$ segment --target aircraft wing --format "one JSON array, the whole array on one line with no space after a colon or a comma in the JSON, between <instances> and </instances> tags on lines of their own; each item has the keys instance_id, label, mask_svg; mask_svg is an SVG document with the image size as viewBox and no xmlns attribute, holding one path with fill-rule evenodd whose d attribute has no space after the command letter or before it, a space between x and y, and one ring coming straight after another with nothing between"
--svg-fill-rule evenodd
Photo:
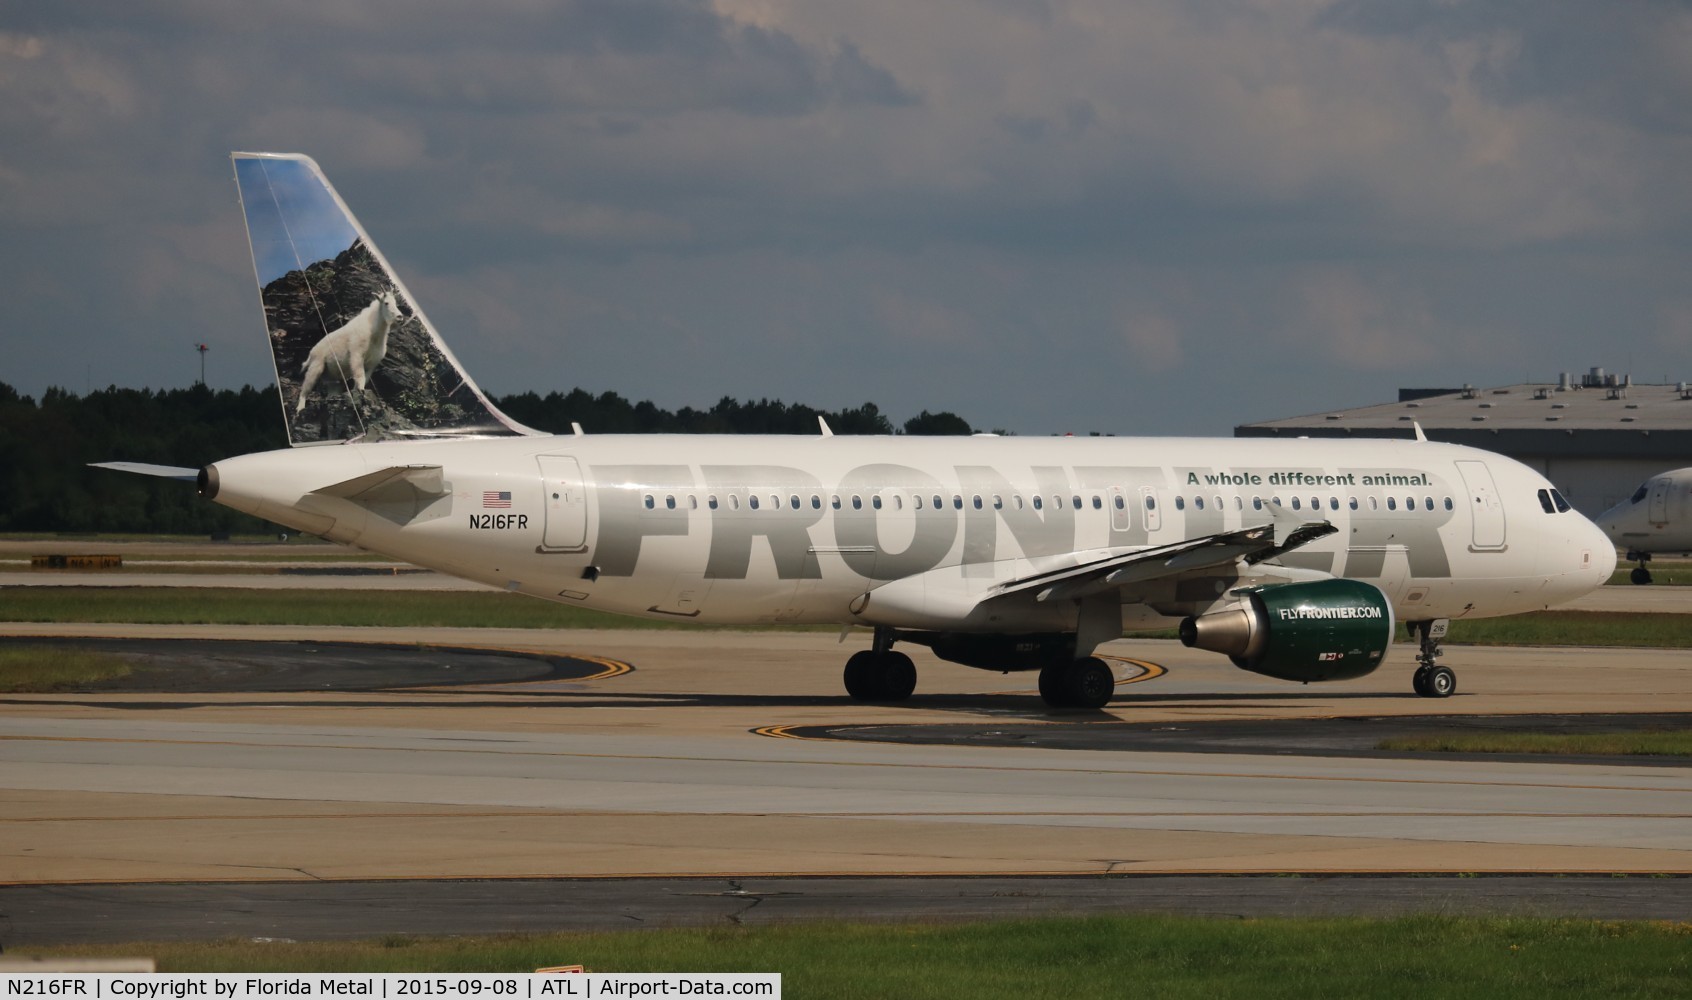
<instances>
[{"instance_id":1,"label":"aircraft wing","mask_svg":"<svg viewBox=\"0 0 1692 1000\"><path fill-rule=\"evenodd\" d=\"M1251 526L1156 547L1111 554L1075 565L1046 571L996 584L984 598L988 601L1031 594L1037 602L1078 599L1136 583L1210 567L1231 564L1240 559L1256 564L1336 532L1337 528L1328 521L1310 521L1279 531L1274 523Z\"/></svg>"}]
</instances>

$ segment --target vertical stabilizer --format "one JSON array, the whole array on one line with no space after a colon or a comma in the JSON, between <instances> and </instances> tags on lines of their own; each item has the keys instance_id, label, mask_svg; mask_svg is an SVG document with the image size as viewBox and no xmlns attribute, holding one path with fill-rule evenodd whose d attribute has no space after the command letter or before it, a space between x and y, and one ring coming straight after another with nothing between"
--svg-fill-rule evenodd
<instances>
[{"instance_id":1,"label":"vertical stabilizer","mask_svg":"<svg viewBox=\"0 0 1692 1000\"><path fill-rule=\"evenodd\" d=\"M503 415L468 376L313 160L300 154L236 153L232 154L290 443L296 445L339 441L429 437L498 436L536 433Z\"/></svg>"}]
</instances>

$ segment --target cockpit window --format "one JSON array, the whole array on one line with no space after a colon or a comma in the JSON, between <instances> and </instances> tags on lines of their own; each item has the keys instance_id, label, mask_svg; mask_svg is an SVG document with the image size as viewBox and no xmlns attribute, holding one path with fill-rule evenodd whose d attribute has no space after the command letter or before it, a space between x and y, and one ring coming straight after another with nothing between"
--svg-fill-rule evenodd
<instances>
[{"instance_id":1,"label":"cockpit window","mask_svg":"<svg viewBox=\"0 0 1692 1000\"><path fill-rule=\"evenodd\" d=\"M1566 512L1570 510L1572 506L1557 489L1551 489L1551 495L1553 500L1559 513Z\"/></svg>"},{"instance_id":2,"label":"cockpit window","mask_svg":"<svg viewBox=\"0 0 1692 1000\"><path fill-rule=\"evenodd\" d=\"M1550 514L1556 512L1554 504L1549 491L1542 488L1537 491L1538 498L1544 512Z\"/></svg>"},{"instance_id":3,"label":"cockpit window","mask_svg":"<svg viewBox=\"0 0 1692 1000\"><path fill-rule=\"evenodd\" d=\"M1648 492L1648 483L1642 483L1631 497L1629 503L1636 504L1644 500Z\"/></svg>"}]
</instances>

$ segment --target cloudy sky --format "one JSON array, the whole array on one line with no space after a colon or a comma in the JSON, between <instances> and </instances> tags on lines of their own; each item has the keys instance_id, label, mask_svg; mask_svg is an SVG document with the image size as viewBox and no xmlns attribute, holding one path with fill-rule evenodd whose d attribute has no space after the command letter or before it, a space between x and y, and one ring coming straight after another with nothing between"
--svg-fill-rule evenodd
<instances>
[{"instance_id":1,"label":"cloudy sky","mask_svg":"<svg viewBox=\"0 0 1692 1000\"><path fill-rule=\"evenodd\" d=\"M580 0L274 0L260 5L213 0L0 0L0 380L32 395L49 386L185 386L198 377L197 342L209 344L208 382L221 388L272 380L228 151L236 148L312 154L485 390L607 390L673 407L764 395L831 408L873 400L898 421L928 407L1015 432L1228 433L1234 424L1391 399L1399 386L1511 383L1599 365L1648 381L1692 379L1692 7L1688 3L1417 0Z\"/></svg>"}]
</instances>

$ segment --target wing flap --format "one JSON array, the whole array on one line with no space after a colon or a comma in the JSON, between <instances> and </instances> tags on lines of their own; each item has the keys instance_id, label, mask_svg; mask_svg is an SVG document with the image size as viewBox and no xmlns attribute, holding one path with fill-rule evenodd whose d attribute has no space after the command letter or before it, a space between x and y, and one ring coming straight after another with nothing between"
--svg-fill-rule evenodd
<instances>
[{"instance_id":1,"label":"wing flap","mask_svg":"<svg viewBox=\"0 0 1692 1000\"><path fill-rule=\"evenodd\" d=\"M1336 527L1327 521L1304 522L1298 527L1287 531L1277 540L1276 524L1262 524L1156 547L1114 553L1075 565L1035 574L997 584L984 599L996 600L1032 594L1036 601L1076 600L1125 586L1217 566L1228 565L1242 559L1252 563L1264 561L1337 531Z\"/></svg>"}]
</instances>

